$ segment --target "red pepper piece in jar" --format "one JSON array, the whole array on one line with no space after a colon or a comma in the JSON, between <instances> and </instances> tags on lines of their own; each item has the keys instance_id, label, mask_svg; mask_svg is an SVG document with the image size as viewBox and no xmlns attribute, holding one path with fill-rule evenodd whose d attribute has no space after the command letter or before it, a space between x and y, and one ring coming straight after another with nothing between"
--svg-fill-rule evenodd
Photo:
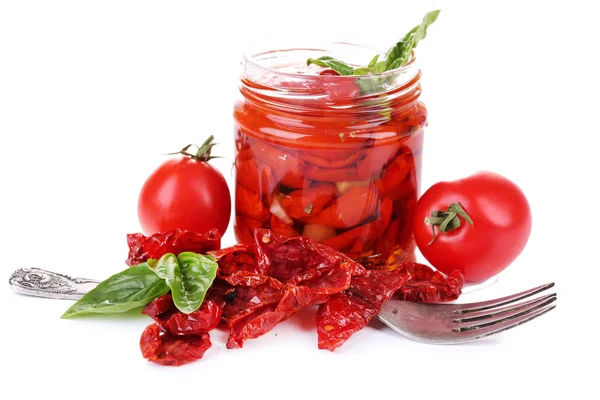
<instances>
[{"instance_id":1,"label":"red pepper piece in jar","mask_svg":"<svg viewBox=\"0 0 600 400\"><path fill-rule=\"evenodd\" d=\"M398 142L390 145L383 145L371 147L364 150L365 157L359 160L356 165L360 179L368 179L380 173L383 168L395 158L401 146Z\"/></svg>"},{"instance_id":2,"label":"red pepper piece in jar","mask_svg":"<svg viewBox=\"0 0 600 400\"><path fill-rule=\"evenodd\" d=\"M377 240L386 230L391 220L393 209L393 202L389 197L385 197L380 204L380 209L378 218L371 222L362 226L362 231L360 235L354 243L350 250L351 253L362 254L368 250L373 249Z\"/></svg>"},{"instance_id":3,"label":"red pepper piece in jar","mask_svg":"<svg viewBox=\"0 0 600 400\"><path fill-rule=\"evenodd\" d=\"M168 253L178 254L184 251L190 251L198 253L205 253L209 251L219 249L220 245L221 234L215 229L203 234L196 233L179 229L172 229L167 231L155 234L148 237L140 233L130 234L127 235L127 241L129 249L128 257L126 261L127 265L131 266L139 264L146 261L151 258L158 259Z\"/></svg>"},{"instance_id":4,"label":"red pepper piece in jar","mask_svg":"<svg viewBox=\"0 0 600 400\"><path fill-rule=\"evenodd\" d=\"M303 176L301 171L304 165L304 162L291 154L281 149L271 146L259 141L252 142L252 149L257 159L262 161L271 168L277 180L284 186L295 189L304 188L310 186L310 181Z\"/></svg>"},{"instance_id":5,"label":"red pepper piece in jar","mask_svg":"<svg viewBox=\"0 0 600 400\"><path fill-rule=\"evenodd\" d=\"M294 191L282 198L282 205L289 216L296 219L301 219L309 216L318 214L329 202L335 198L336 194L336 190L334 185L325 183L320 183L314 185L307 189L303 189Z\"/></svg>"},{"instance_id":6,"label":"red pepper piece in jar","mask_svg":"<svg viewBox=\"0 0 600 400\"><path fill-rule=\"evenodd\" d=\"M369 229L368 225L372 224L367 222L367 224L360 226L354 228L344 232L341 234L323 241L323 244L336 250L341 251L349 248L363 235L365 231Z\"/></svg>"},{"instance_id":7,"label":"red pepper piece in jar","mask_svg":"<svg viewBox=\"0 0 600 400\"><path fill-rule=\"evenodd\" d=\"M401 218L396 218L391 220L387 228L382 235L379 236L375 248L375 252L385 259L389 257L396 248L401 246L399 239L402 227Z\"/></svg>"},{"instance_id":8,"label":"red pepper piece in jar","mask_svg":"<svg viewBox=\"0 0 600 400\"><path fill-rule=\"evenodd\" d=\"M237 215L235 222L235 232L240 242L245 243L251 243L253 240L253 233L255 229L263 228L264 222L260 221L244 215Z\"/></svg>"},{"instance_id":9,"label":"red pepper piece in jar","mask_svg":"<svg viewBox=\"0 0 600 400\"><path fill-rule=\"evenodd\" d=\"M365 156L364 151L360 150L356 151L346 152L337 157L333 154L320 155L313 152L305 151L302 152L302 159L308 163L319 167L328 168L341 168L353 165L359 160Z\"/></svg>"},{"instance_id":10,"label":"red pepper piece in jar","mask_svg":"<svg viewBox=\"0 0 600 400\"><path fill-rule=\"evenodd\" d=\"M272 214L270 222L270 227L272 231L283 236L289 237L293 237L300 236L299 232L294 229L292 225L286 223L279 219L276 215Z\"/></svg>"},{"instance_id":11,"label":"red pepper piece in jar","mask_svg":"<svg viewBox=\"0 0 600 400\"><path fill-rule=\"evenodd\" d=\"M277 184L270 166L257 161L253 153L250 149L244 149L239 152L236 158L236 172L237 182L255 193L261 193L264 201L272 195L276 188Z\"/></svg>"},{"instance_id":12,"label":"red pepper piece in jar","mask_svg":"<svg viewBox=\"0 0 600 400\"><path fill-rule=\"evenodd\" d=\"M359 173L355 164L347 167L337 168L325 168L314 165L307 164L302 171L306 178L316 181L325 182L359 181L364 180Z\"/></svg>"},{"instance_id":13,"label":"red pepper piece in jar","mask_svg":"<svg viewBox=\"0 0 600 400\"><path fill-rule=\"evenodd\" d=\"M318 214L304 219L303 222L326 225L338 228L350 228L359 224L374 214L377 208L379 200L377 190L369 187L361 186L356 186L351 188L339 196L333 203Z\"/></svg>"},{"instance_id":14,"label":"red pepper piece in jar","mask_svg":"<svg viewBox=\"0 0 600 400\"><path fill-rule=\"evenodd\" d=\"M410 132L423 128L426 123L427 119L427 111L423 105L419 104L414 114L411 115L403 125L406 127L405 130L407 129Z\"/></svg>"},{"instance_id":15,"label":"red pepper piece in jar","mask_svg":"<svg viewBox=\"0 0 600 400\"><path fill-rule=\"evenodd\" d=\"M408 197L414 197L416 200L417 194L417 184L416 175L413 169L408 175L405 180L395 187L390 190L387 194L390 198L396 202L395 208L394 215L398 216L407 214L402 208L398 208L403 202L399 203L398 200L404 200Z\"/></svg>"},{"instance_id":16,"label":"red pepper piece in jar","mask_svg":"<svg viewBox=\"0 0 600 400\"><path fill-rule=\"evenodd\" d=\"M410 172L414 167L409 160L409 156L406 154L400 154L394 159L392 163L385 168L382 173L380 178L377 182L377 186L382 195L388 195L403 182Z\"/></svg>"},{"instance_id":17,"label":"red pepper piece in jar","mask_svg":"<svg viewBox=\"0 0 600 400\"><path fill-rule=\"evenodd\" d=\"M378 219L376 220L375 229L377 235L382 235L388 227L390 223L392 217L393 211L393 201L389 197L385 197L381 200L380 207L380 214Z\"/></svg>"},{"instance_id":18,"label":"red pepper piece in jar","mask_svg":"<svg viewBox=\"0 0 600 400\"><path fill-rule=\"evenodd\" d=\"M270 214L269 210L264 206L259 195L255 192L251 191L243 186L238 184L236 187L236 211L241 214L254 219L265 222L269 220Z\"/></svg>"}]
</instances>

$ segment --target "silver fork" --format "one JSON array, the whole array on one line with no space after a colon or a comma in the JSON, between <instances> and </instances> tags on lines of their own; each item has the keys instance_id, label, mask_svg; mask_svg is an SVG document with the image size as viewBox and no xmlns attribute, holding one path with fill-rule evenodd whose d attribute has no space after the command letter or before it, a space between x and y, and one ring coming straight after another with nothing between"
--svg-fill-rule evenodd
<instances>
[{"instance_id":1,"label":"silver fork","mask_svg":"<svg viewBox=\"0 0 600 400\"><path fill-rule=\"evenodd\" d=\"M463 304L428 304L394 300L387 300L377 318L395 331L416 341L432 344L453 344L475 340L501 332L525 323L555 308L556 293L540 296L527 300L531 297L553 287L555 283L550 283L513 295L483 302ZM10 287L17 293L39 297L77 300L99 283L100 281L82 278L73 278L67 275L36 268L25 268L14 271L9 280Z\"/></svg>"},{"instance_id":2,"label":"silver fork","mask_svg":"<svg viewBox=\"0 0 600 400\"><path fill-rule=\"evenodd\" d=\"M553 293L530 298L553 287L555 283L549 283L529 290L504 297L486 301L462 304L432 304L416 303L398 300L391 300L385 303L378 317L379 320L397 332L415 341L431 344L457 344L475 340L499 333L523 324L532 320L550 311L556 307L557 294Z\"/></svg>"}]
</instances>

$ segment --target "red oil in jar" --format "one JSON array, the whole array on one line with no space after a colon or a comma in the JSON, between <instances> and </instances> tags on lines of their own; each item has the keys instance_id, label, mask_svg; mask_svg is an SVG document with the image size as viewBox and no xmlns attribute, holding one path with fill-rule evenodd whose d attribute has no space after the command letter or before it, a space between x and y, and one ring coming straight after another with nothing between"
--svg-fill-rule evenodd
<instances>
[{"instance_id":1,"label":"red oil in jar","mask_svg":"<svg viewBox=\"0 0 600 400\"><path fill-rule=\"evenodd\" d=\"M344 58L353 57L369 60L374 54L373 49L338 42L327 49L309 48L269 49L244 58L240 89L242 97L235 105L236 180L234 228L238 242L251 242L254 228L266 228L285 236L307 236L343 252L370 268L393 268L401 262L413 259L415 247L411 226L412 214L418 197L423 145L423 132L427 122L427 110L420 100L420 72L416 66L414 56L404 67L377 75L351 76L318 75L323 71L313 66L305 67L306 58L344 53Z\"/></svg>"}]
</instances>

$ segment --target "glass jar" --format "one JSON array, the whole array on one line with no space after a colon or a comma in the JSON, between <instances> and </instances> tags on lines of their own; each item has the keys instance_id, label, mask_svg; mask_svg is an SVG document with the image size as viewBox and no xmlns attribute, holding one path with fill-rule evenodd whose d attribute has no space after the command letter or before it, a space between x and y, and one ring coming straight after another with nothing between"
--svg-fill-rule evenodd
<instances>
[{"instance_id":1,"label":"glass jar","mask_svg":"<svg viewBox=\"0 0 600 400\"><path fill-rule=\"evenodd\" d=\"M343 60L352 65L363 65L380 52L371 48L336 41L325 46L270 48L258 49L243 57L240 91L242 96L234 108L236 153L235 232L238 242L251 242L254 228L266 228L285 236L305 235L345 253L368 268L388 269L405 260L413 260L415 247L412 235L411 221L418 194L421 171L424 129L427 123L427 110L420 100L420 70L416 67L414 53L408 64L398 69L375 75L357 76L338 76L320 67L306 65L306 59L327 55Z\"/></svg>"}]
</instances>

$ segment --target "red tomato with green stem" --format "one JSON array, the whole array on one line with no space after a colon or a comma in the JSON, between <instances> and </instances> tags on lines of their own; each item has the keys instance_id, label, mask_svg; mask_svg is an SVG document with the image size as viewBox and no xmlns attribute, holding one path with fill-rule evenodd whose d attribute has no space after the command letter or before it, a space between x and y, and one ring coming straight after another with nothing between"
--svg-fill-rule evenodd
<instances>
[{"instance_id":1,"label":"red tomato with green stem","mask_svg":"<svg viewBox=\"0 0 600 400\"><path fill-rule=\"evenodd\" d=\"M223 235L229 224L231 209L231 202L230 191L224 178L220 171L208 163L213 157L210 153L214 145L212 136L194 153L187 152L193 145L188 145L179 152L171 154L181 154L181 157L169 159L158 167L145 182L139 195L138 204L138 216L143 231L147 236L174 228L179 228L202 234L216 228Z\"/></svg>"},{"instance_id":2,"label":"red tomato with green stem","mask_svg":"<svg viewBox=\"0 0 600 400\"><path fill-rule=\"evenodd\" d=\"M524 194L516 184L497 174L489 172L480 172L466 178L451 182L440 182L432 186L421 196L415 209L413 230L416 243L424 257L437 269L447 274L456 269L463 273L466 281L479 282L494 276L510 265L523 250L528 240L532 224L532 218L529 204Z\"/></svg>"}]
</instances>

